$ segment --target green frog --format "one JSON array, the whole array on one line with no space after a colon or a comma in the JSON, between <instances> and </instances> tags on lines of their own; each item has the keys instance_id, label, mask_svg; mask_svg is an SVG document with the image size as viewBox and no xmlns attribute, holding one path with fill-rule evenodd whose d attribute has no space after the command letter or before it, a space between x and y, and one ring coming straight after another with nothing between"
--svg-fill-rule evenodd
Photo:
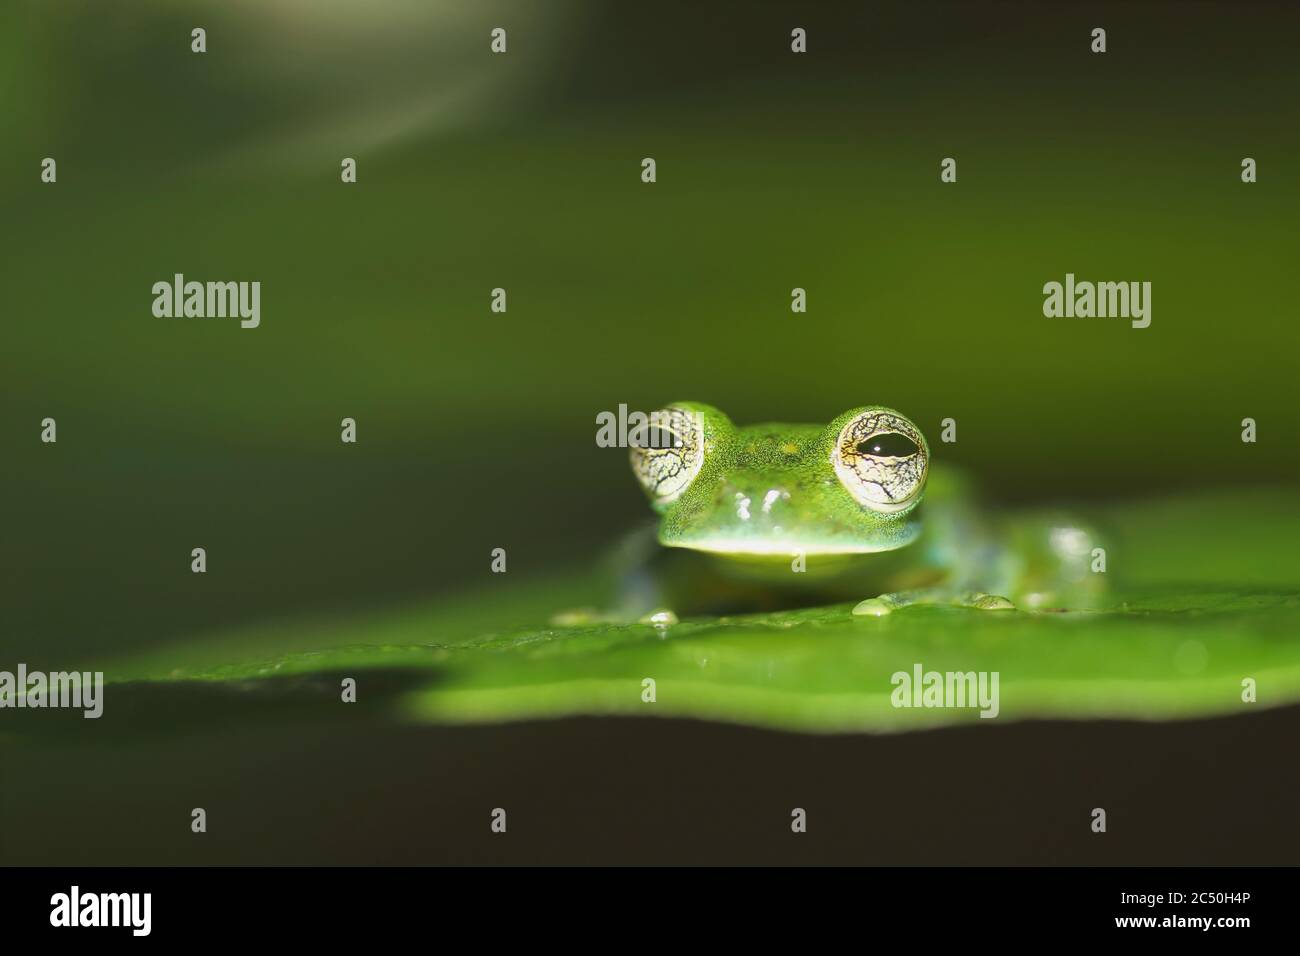
<instances>
[{"instance_id":1,"label":"green frog","mask_svg":"<svg viewBox=\"0 0 1300 956\"><path fill-rule=\"evenodd\" d=\"M715 407L695 402L676 402L650 416L650 427L637 429L629 439L632 470L660 519L652 537L635 539L622 553L621 589L611 618L669 624L682 615L741 613L853 601L852 614L880 617L919 604L947 604L985 611L1087 606L1101 594L1103 575L1096 572L1096 533L1058 515L989 516L977 504L968 482L954 469L934 466L926 438L914 422L893 408L872 405L848 410L826 425L773 423L740 427Z\"/></svg>"}]
</instances>

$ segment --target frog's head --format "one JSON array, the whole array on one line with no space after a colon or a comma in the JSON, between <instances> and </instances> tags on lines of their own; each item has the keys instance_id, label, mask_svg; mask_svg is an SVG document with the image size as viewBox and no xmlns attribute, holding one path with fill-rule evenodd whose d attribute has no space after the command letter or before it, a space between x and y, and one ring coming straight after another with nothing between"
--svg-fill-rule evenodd
<instances>
[{"instance_id":1,"label":"frog's head","mask_svg":"<svg viewBox=\"0 0 1300 956\"><path fill-rule=\"evenodd\" d=\"M897 411L876 405L847 411L826 426L779 424L738 427L721 411L700 403L679 401L650 416L651 425L632 434L631 467L661 517L659 536L661 544L738 557L797 554L850 554L889 551L910 543L920 531L914 512L923 497L929 462L929 447L917 426Z\"/></svg>"}]
</instances>

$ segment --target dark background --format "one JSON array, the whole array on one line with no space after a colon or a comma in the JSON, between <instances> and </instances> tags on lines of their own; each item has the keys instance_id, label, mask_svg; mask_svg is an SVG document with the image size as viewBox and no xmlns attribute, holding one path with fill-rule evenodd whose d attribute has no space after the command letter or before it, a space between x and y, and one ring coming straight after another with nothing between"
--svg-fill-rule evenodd
<instances>
[{"instance_id":1,"label":"dark background","mask_svg":"<svg viewBox=\"0 0 1300 956\"><path fill-rule=\"evenodd\" d=\"M1291 755L1300 725L1300 707L1237 718L1160 724L1043 722L947 729L890 736L804 736L678 720L580 719L474 728L417 728L329 721L322 705L320 721L296 726L266 721L163 740L154 737L106 746L23 748L21 779L8 781L0 801L7 820L0 842L5 862L34 865L481 863L549 864L794 863L879 864L1294 865L1298 854L1292 798L1300 778ZM206 808L209 832L191 834L189 809ZM791 810L807 810L808 832L791 833ZM1107 810L1107 833L1090 831L1093 807ZM491 811L507 810L507 833L490 832ZM154 780L148 788L121 785L124 780Z\"/></svg>"}]
</instances>

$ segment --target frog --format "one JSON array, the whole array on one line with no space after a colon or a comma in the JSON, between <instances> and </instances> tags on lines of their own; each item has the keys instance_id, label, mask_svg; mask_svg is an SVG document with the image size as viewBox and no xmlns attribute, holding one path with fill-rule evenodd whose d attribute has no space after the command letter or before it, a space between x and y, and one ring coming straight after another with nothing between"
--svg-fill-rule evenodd
<instances>
[{"instance_id":1,"label":"frog","mask_svg":"<svg viewBox=\"0 0 1300 956\"><path fill-rule=\"evenodd\" d=\"M1089 606L1104 589L1094 561L1098 533L1066 515L1048 512L1005 517L982 507L970 479L954 466L935 463L927 439L915 422L890 406L866 405L847 410L824 425L774 422L741 427L715 406L683 400L662 407L628 437L631 470L659 520L620 549L617 595L605 620L633 620L663 625L693 615L773 611L845 602L856 617L882 618L916 606L939 605L998 613Z\"/></svg>"}]
</instances>

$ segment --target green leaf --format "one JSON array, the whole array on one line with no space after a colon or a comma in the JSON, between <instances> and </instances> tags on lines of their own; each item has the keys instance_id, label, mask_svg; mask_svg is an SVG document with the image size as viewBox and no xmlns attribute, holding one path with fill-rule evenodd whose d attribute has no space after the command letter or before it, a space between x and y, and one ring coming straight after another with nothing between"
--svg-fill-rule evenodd
<instances>
[{"instance_id":1,"label":"green leaf","mask_svg":"<svg viewBox=\"0 0 1300 956\"><path fill-rule=\"evenodd\" d=\"M900 731L963 722L987 723L976 708L895 707L893 675L923 671L998 673L999 720L1126 718L1152 720L1224 714L1300 701L1300 595L1290 586L1290 548L1300 537L1300 514L1288 496L1257 495L1251 503L1238 502L1230 528L1218 528L1212 541L1202 532L1207 514L1224 514L1229 501L1203 496L1172 504L1111 509L1098 517L1124 531L1108 562L1117 575L1127 565L1129 583L1116 589L1114 607L1091 611L981 611L941 607L907 607L883 618L853 617L850 604L754 616L689 619L665 628L639 624L560 627L543 624L554 611L591 602L598 582L582 572L532 582L500 576L477 595L343 621L292 621L218 634L105 665L109 706L149 685L171 685L180 697L198 685L224 688L237 712L239 699L265 693L265 684L295 688L294 698L339 711L339 677L357 678L359 700L401 719L455 723L549 718L580 714L690 717L808 731ZM1243 702L1243 680L1256 683L1258 702ZM643 701L644 680L654 680L655 702Z\"/></svg>"}]
</instances>

